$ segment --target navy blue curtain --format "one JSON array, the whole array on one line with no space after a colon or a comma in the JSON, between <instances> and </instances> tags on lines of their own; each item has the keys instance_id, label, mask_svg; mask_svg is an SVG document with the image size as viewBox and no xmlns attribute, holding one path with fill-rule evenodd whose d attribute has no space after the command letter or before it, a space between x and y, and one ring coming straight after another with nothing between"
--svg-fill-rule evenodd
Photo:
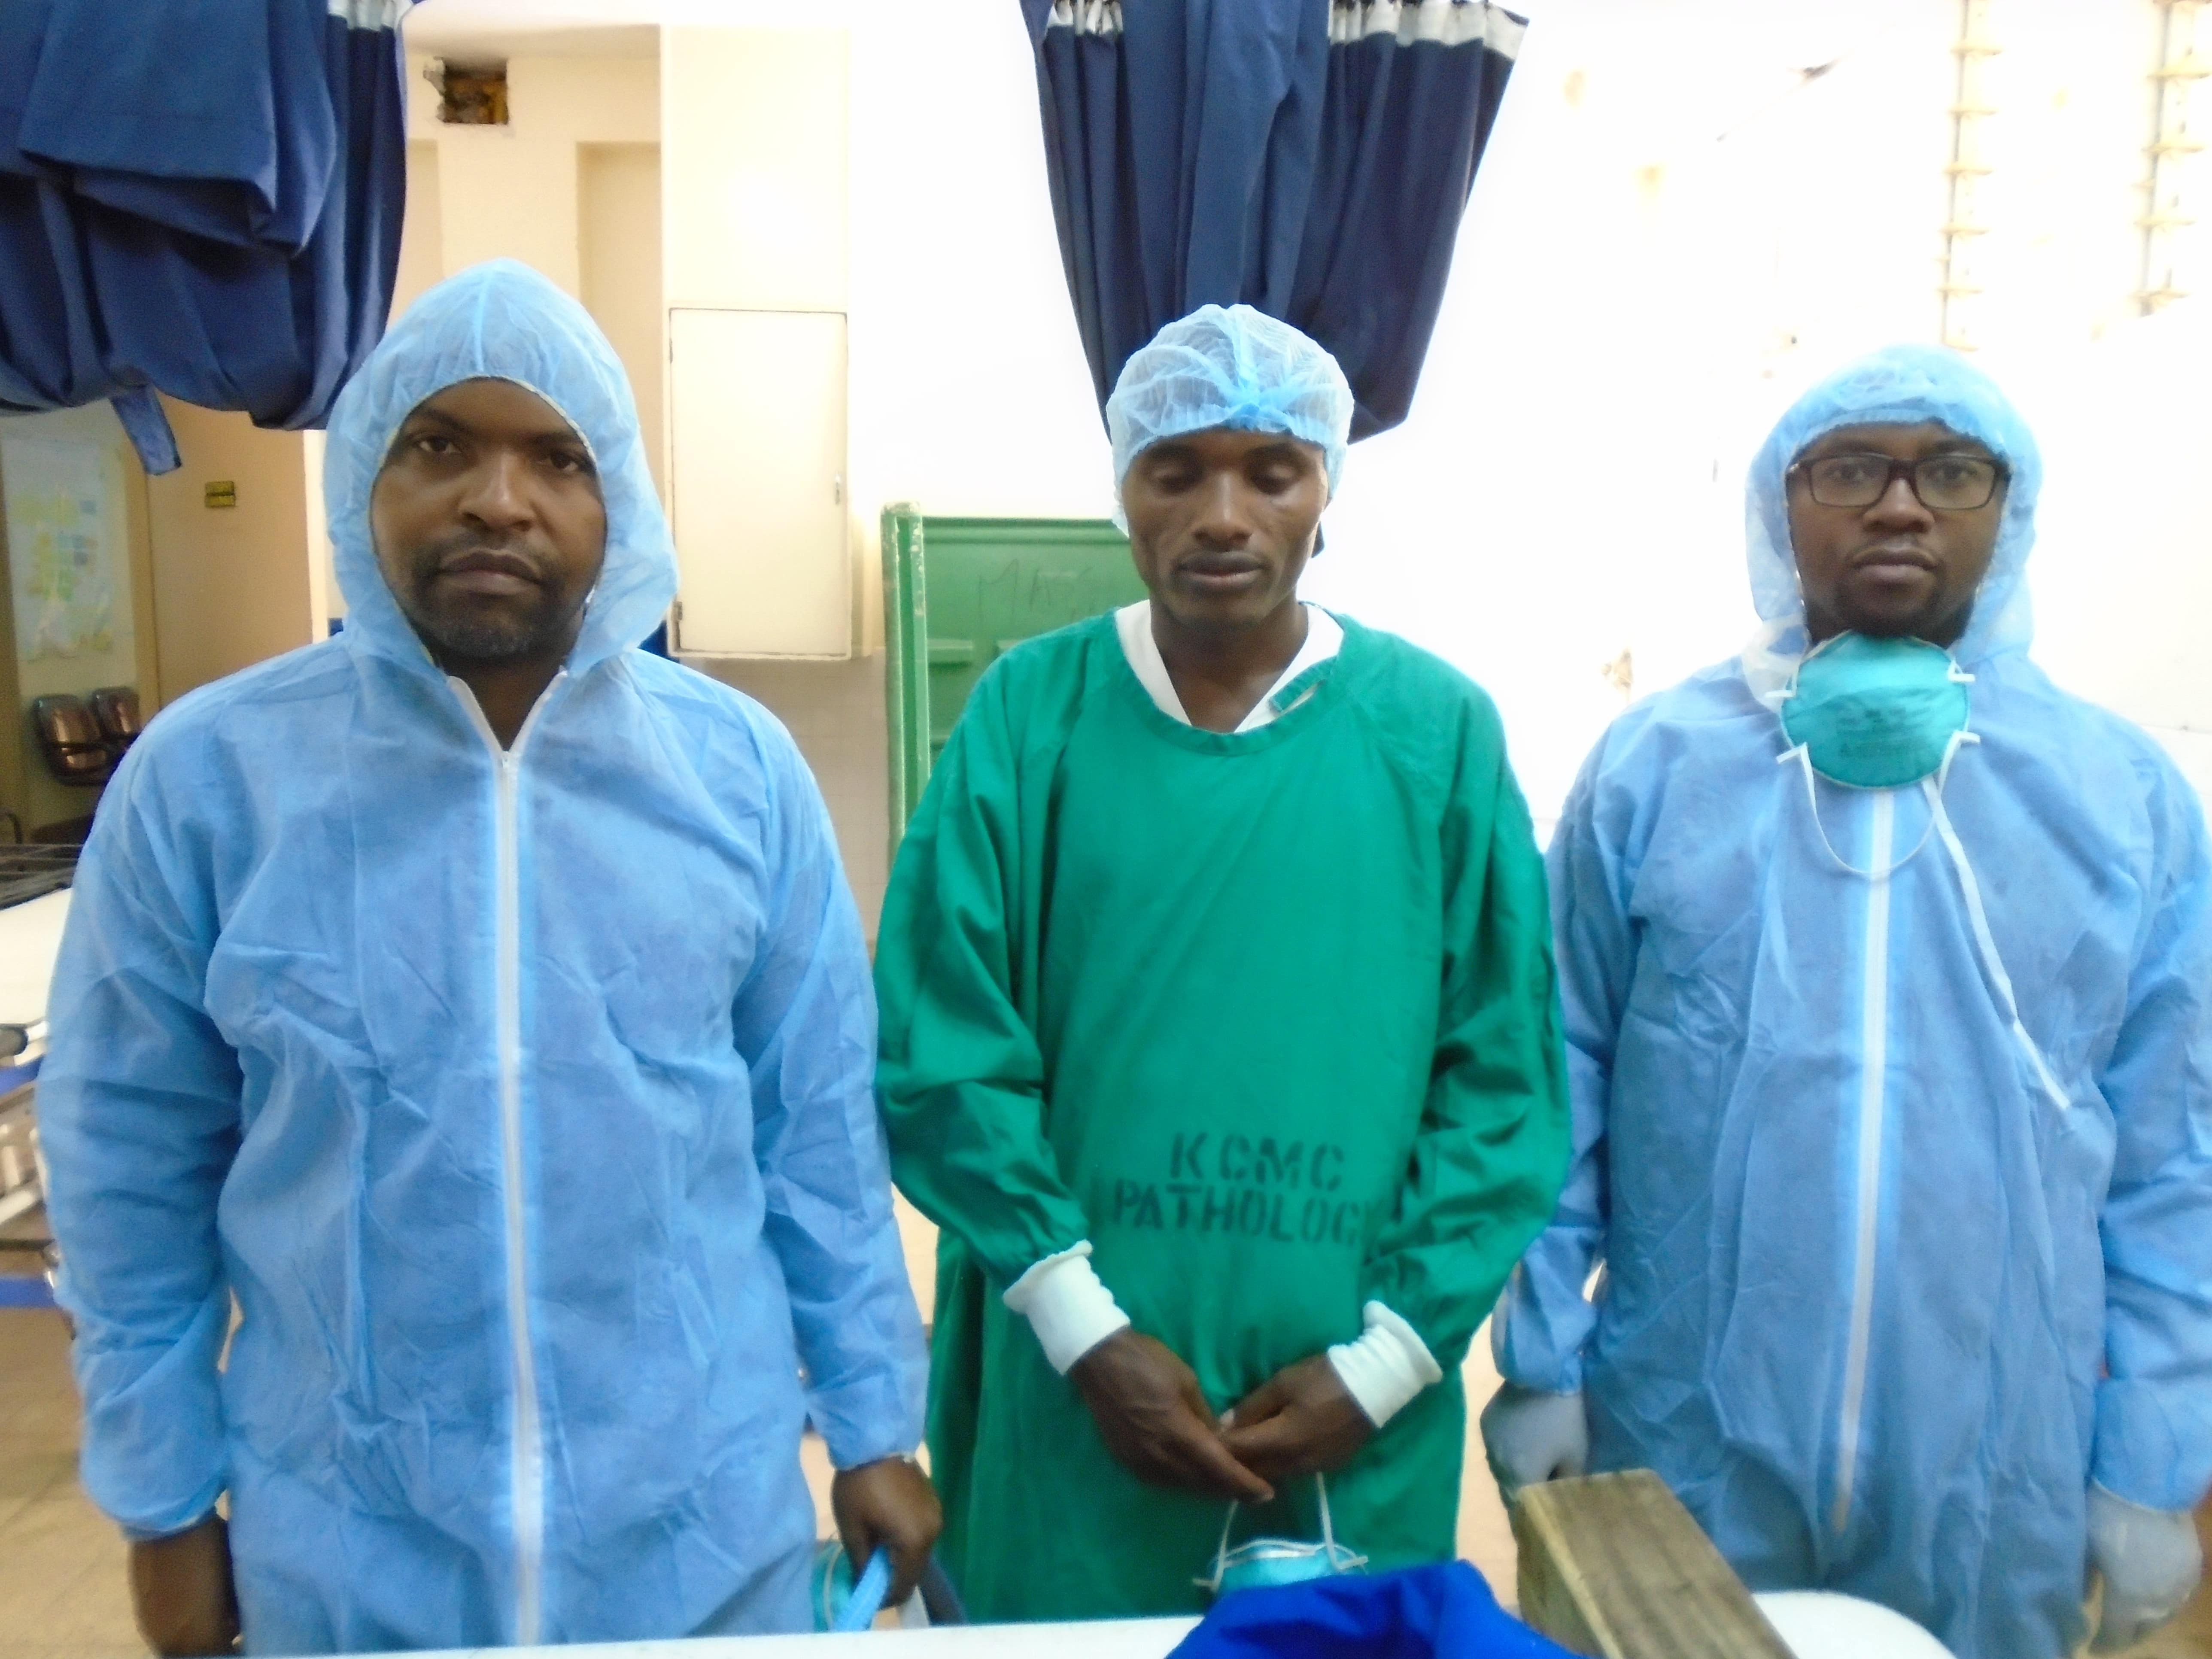
<instances>
[{"instance_id":1,"label":"navy blue curtain","mask_svg":"<svg viewBox=\"0 0 2212 1659\"><path fill-rule=\"evenodd\" d=\"M1049 180L1070 291L1102 409L1124 362L1164 324L1206 303L1248 302L1309 332L1339 357L1356 396L1355 440L1393 427L1406 417L1443 296L1460 222L1526 23L1479 0L1021 0L1036 52Z\"/></svg>"},{"instance_id":2,"label":"navy blue curtain","mask_svg":"<svg viewBox=\"0 0 2212 1659\"><path fill-rule=\"evenodd\" d=\"M339 388L380 336L392 297L404 200L404 86L398 22L407 0L0 0L0 409L36 411L111 398L150 471L176 465L173 441L153 391L284 428L321 425Z\"/></svg>"}]
</instances>

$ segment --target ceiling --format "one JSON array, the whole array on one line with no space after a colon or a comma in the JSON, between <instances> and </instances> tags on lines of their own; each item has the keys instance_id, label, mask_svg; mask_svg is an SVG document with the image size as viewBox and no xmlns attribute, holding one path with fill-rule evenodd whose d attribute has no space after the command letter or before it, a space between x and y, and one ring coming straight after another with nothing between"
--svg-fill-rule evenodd
<instances>
[{"instance_id":1,"label":"ceiling","mask_svg":"<svg viewBox=\"0 0 2212 1659\"><path fill-rule=\"evenodd\" d=\"M658 56L658 22L644 6L617 0L424 0L406 15L401 27L408 50L459 59L528 54L534 56Z\"/></svg>"},{"instance_id":2,"label":"ceiling","mask_svg":"<svg viewBox=\"0 0 2212 1659\"><path fill-rule=\"evenodd\" d=\"M658 56L658 26L667 23L759 27L843 27L848 20L843 7L795 8L787 0L422 0L405 15L402 31L409 51L459 58L518 56Z\"/></svg>"}]
</instances>

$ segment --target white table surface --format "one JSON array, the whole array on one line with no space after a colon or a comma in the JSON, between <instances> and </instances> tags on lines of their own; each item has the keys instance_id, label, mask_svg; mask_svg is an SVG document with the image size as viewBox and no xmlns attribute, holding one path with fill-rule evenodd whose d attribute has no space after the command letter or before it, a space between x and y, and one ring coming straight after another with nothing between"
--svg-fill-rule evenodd
<instances>
[{"instance_id":1,"label":"white table surface","mask_svg":"<svg viewBox=\"0 0 2212 1659\"><path fill-rule=\"evenodd\" d=\"M48 990L70 898L67 889L0 909L0 1024L29 1025L46 1019Z\"/></svg>"},{"instance_id":2,"label":"white table surface","mask_svg":"<svg viewBox=\"0 0 2212 1659\"><path fill-rule=\"evenodd\" d=\"M963 1626L922 1630L889 1630L836 1636L815 1635L634 1643L550 1648L477 1650L421 1656L419 1659L513 1659L534 1653L560 1659L1030 1659L1042 1653L1054 1659L1164 1659L1198 1622L1193 1618ZM1800 1659L1947 1659L1948 1650L1917 1626L1888 1610L1845 1596L1815 1593L1764 1594L1754 1598Z\"/></svg>"},{"instance_id":3,"label":"white table surface","mask_svg":"<svg viewBox=\"0 0 2212 1659\"><path fill-rule=\"evenodd\" d=\"M1164 1659L1198 1622L1193 1618L952 1626L921 1630L889 1630L848 1634L717 1638L535 1648L453 1650L443 1656L424 1655L418 1659L513 1659L532 1654L556 1659Z\"/></svg>"}]
</instances>

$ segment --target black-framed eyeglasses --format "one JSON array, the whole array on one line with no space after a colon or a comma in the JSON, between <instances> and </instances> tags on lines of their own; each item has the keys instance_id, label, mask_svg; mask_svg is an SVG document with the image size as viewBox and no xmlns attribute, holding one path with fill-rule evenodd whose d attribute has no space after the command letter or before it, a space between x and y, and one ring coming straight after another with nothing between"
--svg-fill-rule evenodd
<instances>
[{"instance_id":1,"label":"black-framed eyeglasses","mask_svg":"<svg viewBox=\"0 0 2212 1659\"><path fill-rule=\"evenodd\" d=\"M1966 511L1987 506L2008 471L2000 462L1969 454L1940 454L1910 462L1876 453L1845 453L1797 463L1789 471L1805 476L1813 501L1823 506L1862 509L1878 502L1899 477L1905 477L1920 503L1935 511Z\"/></svg>"}]
</instances>

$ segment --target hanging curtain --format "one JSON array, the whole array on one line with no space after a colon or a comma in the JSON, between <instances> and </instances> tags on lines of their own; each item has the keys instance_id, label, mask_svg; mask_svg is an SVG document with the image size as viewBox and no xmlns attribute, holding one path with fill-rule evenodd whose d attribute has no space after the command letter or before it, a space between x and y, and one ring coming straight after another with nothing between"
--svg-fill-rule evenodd
<instances>
[{"instance_id":1,"label":"hanging curtain","mask_svg":"<svg viewBox=\"0 0 2212 1659\"><path fill-rule=\"evenodd\" d=\"M1048 175L1070 291L1102 409L1124 362L1164 324L1205 303L1248 302L1309 332L1339 357L1356 396L1355 440L1404 420L1441 302L1459 225L1526 23L1481 0L1022 0L1037 62Z\"/></svg>"},{"instance_id":2,"label":"hanging curtain","mask_svg":"<svg viewBox=\"0 0 2212 1659\"><path fill-rule=\"evenodd\" d=\"M0 409L27 412L111 399L150 472L175 467L175 447L154 391L213 409L246 411L263 427L319 426L341 386L380 336L396 276L405 169L404 63L397 24L410 0L0 0Z\"/></svg>"}]
</instances>

